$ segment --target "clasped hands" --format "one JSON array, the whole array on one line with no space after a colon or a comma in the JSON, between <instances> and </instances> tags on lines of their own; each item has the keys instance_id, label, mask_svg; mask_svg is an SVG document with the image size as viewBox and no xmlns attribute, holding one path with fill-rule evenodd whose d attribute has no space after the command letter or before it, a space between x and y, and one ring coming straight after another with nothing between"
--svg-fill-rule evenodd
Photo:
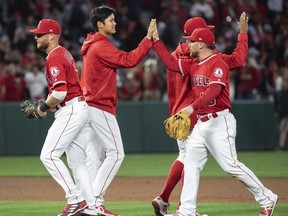
<instances>
[{"instance_id":1,"label":"clasped hands","mask_svg":"<svg viewBox=\"0 0 288 216\"><path fill-rule=\"evenodd\" d=\"M159 40L159 36L158 32L157 27L156 19L151 19L148 30L147 35L146 37L151 40Z\"/></svg>"}]
</instances>

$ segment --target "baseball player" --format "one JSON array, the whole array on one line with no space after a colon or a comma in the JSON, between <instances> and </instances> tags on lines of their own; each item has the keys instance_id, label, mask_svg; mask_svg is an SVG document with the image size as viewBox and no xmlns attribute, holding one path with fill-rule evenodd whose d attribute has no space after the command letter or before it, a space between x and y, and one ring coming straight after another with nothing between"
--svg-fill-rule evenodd
<instances>
[{"instance_id":1,"label":"baseball player","mask_svg":"<svg viewBox=\"0 0 288 216\"><path fill-rule=\"evenodd\" d=\"M155 27L155 21L151 22L146 37L142 40L137 48L130 52L125 52L117 49L109 40L109 36L116 33L115 9L105 6L93 8L90 14L90 19L96 32L88 34L81 49L81 54L83 57L83 65L81 79L81 83L90 111L90 125L97 137L94 143L95 147L88 147L90 152L86 152L89 154L87 161L91 173L95 173L92 177L93 185L93 191L95 198L95 206L101 211L103 215L118 215L105 208L104 203L104 195L111 182L119 169L124 157L124 150L119 127L116 118L116 110L118 99L116 89L116 74L118 68L126 68L135 67L145 56L152 47L152 34ZM105 151L105 158L99 169L99 159L104 155L98 155L95 149L99 149L100 153Z\"/></svg>"},{"instance_id":2,"label":"baseball player","mask_svg":"<svg viewBox=\"0 0 288 216\"><path fill-rule=\"evenodd\" d=\"M248 190L252 192L256 200L261 207L260 216L272 216L276 204L278 200L278 196L264 186L251 170L242 163L237 160L237 155L235 143L236 131L236 121L231 111L232 108L229 99L229 69L227 65L219 55L213 53L215 38L213 33L208 28L199 28L194 30L191 36L184 36L183 38L189 41L190 52L192 57L197 57L198 61L175 60L160 41L157 30L155 30L153 37L156 41L154 47L156 51L167 68L190 76L192 80L194 100L190 105L180 110L190 115L195 112L198 120L193 129L186 142L186 154L184 162L184 177L183 186L180 199L181 203L179 210L172 214L174 216L196 216L196 204L200 173L211 154L224 171L244 183Z\"/></svg>"},{"instance_id":3,"label":"baseball player","mask_svg":"<svg viewBox=\"0 0 288 216\"><path fill-rule=\"evenodd\" d=\"M192 91L191 80L189 76L182 76L182 74L173 72L166 68L167 82L168 88L169 110L171 116L179 111L193 102L193 95ZM154 210L156 216L163 216L167 213L167 209L169 205L169 198L174 188L181 178L184 165L184 160L186 152L186 141L177 140L179 150L179 154L177 158L172 164L165 183L160 195L153 199L152 203ZM248 18L244 12L240 15L239 22L239 28L240 32L238 36L238 41L237 46L232 55L221 54L221 58L228 64L230 70L243 66L245 61L248 48ZM204 19L200 17L194 17L187 20L184 26L184 35L191 35L196 28L203 28L214 29L213 25L207 25ZM191 58L188 43L180 43L176 50L172 54L175 59L186 59ZM191 130L192 130L197 121L197 116L193 113L190 117L191 121Z\"/></svg>"},{"instance_id":4,"label":"baseball player","mask_svg":"<svg viewBox=\"0 0 288 216\"><path fill-rule=\"evenodd\" d=\"M87 215L98 215L99 211L95 209L91 182L86 164L86 157L85 153L86 143L86 136L84 128L88 121L89 117L89 109L82 92L79 81L78 74L73 57L68 50L58 44L61 32L61 28L58 22L52 19L42 19L39 23L36 29L30 30L30 32L34 33L37 44L37 48L47 53L45 74L49 90L49 95L44 103L37 108L38 116L45 117L48 110L55 112L55 119L49 130L41 152L40 159L48 171L55 180L64 190L67 201L67 205L58 216L68 216L77 214L82 210ZM76 182L83 191L79 191L76 187L68 169L60 158L66 152L68 163L73 173Z\"/></svg>"}]
</instances>

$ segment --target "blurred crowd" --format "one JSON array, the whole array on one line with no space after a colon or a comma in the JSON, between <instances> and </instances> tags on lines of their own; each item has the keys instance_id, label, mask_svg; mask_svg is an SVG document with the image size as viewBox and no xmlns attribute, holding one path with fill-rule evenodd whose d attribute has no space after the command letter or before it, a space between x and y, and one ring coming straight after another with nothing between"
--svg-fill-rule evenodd
<instances>
[{"instance_id":1,"label":"blurred crowd","mask_svg":"<svg viewBox=\"0 0 288 216\"><path fill-rule=\"evenodd\" d=\"M19 101L25 99L38 100L46 97L47 90L44 72L45 58L46 54L37 50L33 35L28 30L34 28L41 18L53 18L61 24L63 31L61 39L61 44L71 51L77 63L78 68L81 73L81 62L80 49L87 33L93 31L89 18L89 14L92 8L105 4L116 8L117 33L110 38L114 44L122 50L129 51L137 47L138 43L146 36L148 26L151 18L156 18L160 37L172 53L182 39L184 22L191 17L200 16L204 18L208 24L217 26L214 31L216 38L216 50L225 53L230 54L236 46L238 30L237 22L241 13L245 11L249 17L249 52L244 67L231 72L231 100L238 99L257 99L268 98L273 99L276 92L281 91L283 79L282 74L288 70L288 0L105 0L21 0L0 0L0 101ZM117 86L119 99L125 101L156 100L167 101L165 68L152 49L143 61L133 69L119 69Z\"/></svg>"}]
</instances>

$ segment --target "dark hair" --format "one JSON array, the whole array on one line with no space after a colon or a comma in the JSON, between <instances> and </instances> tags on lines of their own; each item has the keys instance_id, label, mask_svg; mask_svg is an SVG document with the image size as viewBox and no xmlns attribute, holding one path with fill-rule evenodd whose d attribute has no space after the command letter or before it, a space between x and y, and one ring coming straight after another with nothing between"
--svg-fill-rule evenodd
<instances>
[{"instance_id":1,"label":"dark hair","mask_svg":"<svg viewBox=\"0 0 288 216\"><path fill-rule=\"evenodd\" d=\"M216 49L215 45L210 45L206 44L208 49L212 50Z\"/></svg>"},{"instance_id":2,"label":"dark hair","mask_svg":"<svg viewBox=\"0 0 288 216\"><path fill-rule=\"evenodd\" d=\"M93 8L90 13L90 20L96 32L97 30L98 32L97 22L99 21L103 23L104 23L105 19L111 15L111 14L115 14L115 9L107 6L101 5L103 6Z\"/></svg>"}]
</instances>

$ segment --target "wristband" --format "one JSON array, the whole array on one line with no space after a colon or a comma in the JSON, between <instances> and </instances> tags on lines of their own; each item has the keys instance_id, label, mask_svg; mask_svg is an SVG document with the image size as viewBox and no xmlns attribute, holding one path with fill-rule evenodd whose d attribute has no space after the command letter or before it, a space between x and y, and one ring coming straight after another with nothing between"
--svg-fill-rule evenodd
<instances>
[{"instance_id":1,"label":"wristband","mask_svg":"<svg viewBox=\"0 0 288 216\"><path fill-rule=\"evenodd\" d=\"M39 109L43 112L45 112L51 108L52 107L48 106L44 101L44 103L40 105Z\"/></svg>"}]
</instances>

